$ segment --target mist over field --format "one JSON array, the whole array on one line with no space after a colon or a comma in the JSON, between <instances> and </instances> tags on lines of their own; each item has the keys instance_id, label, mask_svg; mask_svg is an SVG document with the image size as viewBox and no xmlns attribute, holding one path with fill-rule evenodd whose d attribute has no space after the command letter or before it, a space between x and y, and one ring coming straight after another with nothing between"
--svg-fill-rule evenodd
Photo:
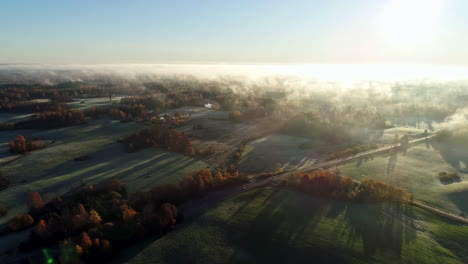
<instances>
[{"instance_id":1,"label":"mist over field","mask_svg":"<svg viewBox=\"0 0 468 264\"><path fill-rule=\"evenodd\" d=\"M160 263L165 264L247 263L386 264L468 264L468 29L466 22L467 0L301 0L281 1L261 0L209 1L178 0L96 1L25 0L1 2L0 8L0 175L0 264Z\"/></svg>"},{"instance_id":2,"label":"mist over field","mask_svg":"<svg viewBox=\"0 0 468 264\"><path fill-rule=\"evenodd\" d=\"M145 81L170 76L189 76L202 79L215 79L225 77L255 80L271 76L278 76L298 79L303 82L340 82L349 83L365 81L381 81L390 82L413 81L459 81L468 80L468 67L460 66L426 65L387 65L331 64L285 64L281 65L267 64L144 64L104 64L88 65L82 64L50 65L32 64L28 65L0 64L0 74L2 82L32 82L53 84L58 82L88 80L103 77L118 77L133 80L140 80Z\"/></svg>"}]
</instances>

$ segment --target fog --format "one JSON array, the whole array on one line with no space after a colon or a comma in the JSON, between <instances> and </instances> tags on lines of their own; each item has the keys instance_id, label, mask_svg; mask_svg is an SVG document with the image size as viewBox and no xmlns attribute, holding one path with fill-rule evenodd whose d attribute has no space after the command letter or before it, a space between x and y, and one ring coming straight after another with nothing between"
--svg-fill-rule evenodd
<instances>
[{"instance_id":1,"label":"fog","mask_svg":"<svg viewBox=\"0 0 468 264\"><path fill-rule=\"evenodd\" d=\"M380 65L314 64L257 65L225 64L112 64L90 65L69 64L65 65L16 65L2 64L0 68L0 77L2 82L20 82L53 83L67 81L91 80L104 77L114 77L125 78L129 80L142 80L146 81L164 76L192 76L202 79L215 79L227 77L253 81L270 76L278 76L299 79L304 82L335 82L345 86L349 86L362 81L382 81L387 82L416 81L443 81L466 80L468 75L468 68L460 66L420 65Z\"/></svg>"}]
</instances>

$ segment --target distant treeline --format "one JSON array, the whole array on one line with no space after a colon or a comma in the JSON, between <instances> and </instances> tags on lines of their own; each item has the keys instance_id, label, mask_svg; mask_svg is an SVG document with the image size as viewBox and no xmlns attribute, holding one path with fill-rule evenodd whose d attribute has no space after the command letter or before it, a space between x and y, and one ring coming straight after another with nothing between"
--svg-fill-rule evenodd
<instances>
[{"instance_id":1,"label":"distant treeline","mask_svg":"<svg viewBox=\"0 0 468 264\"><path fill-rule=\"evenodd\" d=\"M125 120L135 118L141 118L146 119L149 115L144 105L140 104L134 104L132 105L123 105L107 107L93 107L90 109L84 111L85 116L94 119L102 118L107 117L117 120Z\"/></svg>"},{"instance_id":2,"label":"distant treeline","mask_svg":"<svg viewBox=\"0 0 468 264\"><path fill-rule=\"evenodd\" d=\"M30 100L39 99L49 99L51 103L62 103L71 102L74 97L109 97L122 89L117 89L116 87L106 84L94 85L78 82L68 82L51 86L43 85L8 84L4 85L0 85L0 112L36 112L48 110L50 103L45 103L29 102Z\"/></svg>"}]
</instances>

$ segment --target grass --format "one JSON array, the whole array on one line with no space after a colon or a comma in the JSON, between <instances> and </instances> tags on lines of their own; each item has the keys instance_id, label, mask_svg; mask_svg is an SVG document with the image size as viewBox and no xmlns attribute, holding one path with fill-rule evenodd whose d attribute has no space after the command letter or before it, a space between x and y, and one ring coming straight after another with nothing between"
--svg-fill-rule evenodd
<instances>
[{"instance_id":1,"label":"grass","mask_svg":"<svg viewBox=\"0 0 468 264\"><path fill-rule=\"evenodd\" d=\"M108 97L90 98L75 98L75 101L67 103L68 106L73 109L77 109L84 110L89 109L93 107L106 107L114 105L117 106L120 102L120 101L123 96L116 96L118 97L113 97L110 101ZM83 102L85 103L80 103Z\"/></svg>"},{"instance_id":2,"label":"grass","mask_svg":"<svg viewBox=\"0 0 468 264\"><path fill-rule=\"evenodd\" d=\"M104 119L99 120L90 120L87 125L50 130L5 131L0 133L0 140L4 145L13 138L15 134L25 134L27 138L37 137L57 140L54 144L48 147L31 153L0 168L0 173L9 179L12 186L0 192L0 200L3 205L10 208L8 215L0 219L1 224L11 217L26 210L25 203L28 191L39 191L46 201L84 182L92 184L107 178L114 177L120 178L129 187L129 191L139 190L159 184L173 183L190 173L201 168L205 168L206 164L190 157L157 149L147 149L133 153L125 153L123 144L114 142L118 139L140 130L143 125L135 123L124 123ZM74 159L82 156L89 156L90 158L83 161L75 161Z\"/></svg>"},{"instance_id":3,"label":"grass","mask_svg":"<svg viewBox=\"0 0 468 264\"><path fill-rule=\"evenodd\" d=\"M295 168L297 167L316 160L315 156L311 154L311 150L305 150L300 146L309 141L310 140L304 138L298 137L273 134L251 142L247 144L241 160L238 167L240 171L250 173L272 172L281 168L286 170Z\"/></svg>"},{"instance_id":4,"label":"grass","mask_svg":"<svg viewBox=\"0 0 468 264\"><path fill-rule=\"evenodd\" d=\"M432 217L411 208L402 208L386 204L354 204L341 201L332 201L319 199L288 189L263 188L244 193L226 200L197 219L162 238L149 243L143 250L138 250L137 254L129 259L129 263L461 263L467 251L463 239L454 241L452 245L441 246L439 237L434 237L428 230L422 227L428 218L432 221ZM456 255L452 250L461 250ZM137 253L128 250L127 254ZM468 227L462 227L465 232ZM431 226L438 227L431 222Z\"/></svg>"},{"instance_id":5,"label":"grass","mask_svg":"<svg viewBox=\"0 0 468 264\"><path fill-rule=\"evenodd\" d=\"M406 154L400 154L392 156L379 156L372 159L359 160L337 167L343 174L359 179L365 176L401 187L414 195L415 199L447 209L457 213L460 212L468 213L468 206L464 205L468 202L468 197L465 195L468 190L468 183L464 181L445 185L440 182L438 174L443 171L451 171L455 170L441 155L438 151L423 143L410 148ZM460 174L463 181L464 175Z\"/></svg>"}]
</instances>

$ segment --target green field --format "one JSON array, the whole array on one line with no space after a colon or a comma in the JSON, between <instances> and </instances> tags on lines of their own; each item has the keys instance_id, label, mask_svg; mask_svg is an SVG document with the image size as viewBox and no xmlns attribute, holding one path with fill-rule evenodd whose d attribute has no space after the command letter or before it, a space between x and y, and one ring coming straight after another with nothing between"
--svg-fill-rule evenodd
<instances>
[{"instance_id":1,"label":"green field","mask_svg":"<svg viewBox=\"0 0 468 264\"><path fill-rule=\"evenodd\" d=\"M250 173L272 172L280 168L287 169L291 169L316 161L318 156L314 154L311 150L305 150L300 148L301 145L309 141L309 139L298 137L275 134L273 134L251 142L247 144L241 160L238 167L240 171Z\"/></svg>"},{"instance_id":2,"label":"green field","mask_svg":"<svg viewBox=\"0 0 468 264\"><path fill-rule=\"evenodd\" d=\"M446 185L441 184L438 178L438 174L442 171L453 171L457 170L444 160L440 153L431 146L422 143L410 148L406 154L399 153L397 156L378 156L372 159L363 160L359 160L338 167L342 174L351 176L358 179L367 176L387 183L396 185L403 188L414 195L415 199L438 206L457 213L462 212L468 213L468 182L465 181L467 174L460 174L463 181Z\"/></svg>"},{"instance_id":3,"label":"green field","mask_svg":"<svg viewBox=\"0 0 468 264\"><path fill-rule=\"evenodd\" d=\"M37 137L57 141L45 149L35 151L1 167L0 172L12 182L12 186L0 192L1 205L11 208L8 215L0 219L1 224L16 214L26 210L25 203L28 191L39 191L46 201L58 195L83 182L92 184L107 178L114 177L120 178L128 187L130 191L140 190L158 184L173 183L190 173L206 166L204 162L176 153L168 152L158 149L146 149L133 153L125 153L123 143L114 142L119 138L126 136L142 128L143 124L133 123L124 123L105 119L100 120L91 120L85 125L49 130L37 130L9 131L0 133L0 142L3 142L1 151L6 155L10 155L6 149L8 142L14 139L15 134L23 134L28 138ZM90 158L82 161L74 161L74 159L85 155Z\"/></svg>"},{"instance_id":4,"label":"green field","mask_svg":"<svg viewBox=\"0 0 468 264\"><path fill-rule=\"evenodd\" d=\"M70 102L66 104L71 108L83 110L88 109L94 107L107 107L111 105L115 105L120 103L121 98L125 97L123 96L116 96L118 97L113 97L110 101L108 97L88 98L75 98L73 102Z\"/></svg>"},{"instance_id":5,"label":"green field","mask_svg":"<svg viewBox=\"0 0 468 264\"><path fill-rule=\"evenodd\" d=\"M163 238L148 243L144 249L130 250L123 253L125 260L129 259L129 263L448 263L463 263L467 253L466 244L468 227L452 225L422 211L410 207L404 208L386 204L359 204L319 199L288 189L263 188L247 192L226 200L197 219L185 224ZM464 235L444 231L446 227L449 227ZM457 236L454 240L444 242L449 236Z\"/></svg>"}]
</instances>

